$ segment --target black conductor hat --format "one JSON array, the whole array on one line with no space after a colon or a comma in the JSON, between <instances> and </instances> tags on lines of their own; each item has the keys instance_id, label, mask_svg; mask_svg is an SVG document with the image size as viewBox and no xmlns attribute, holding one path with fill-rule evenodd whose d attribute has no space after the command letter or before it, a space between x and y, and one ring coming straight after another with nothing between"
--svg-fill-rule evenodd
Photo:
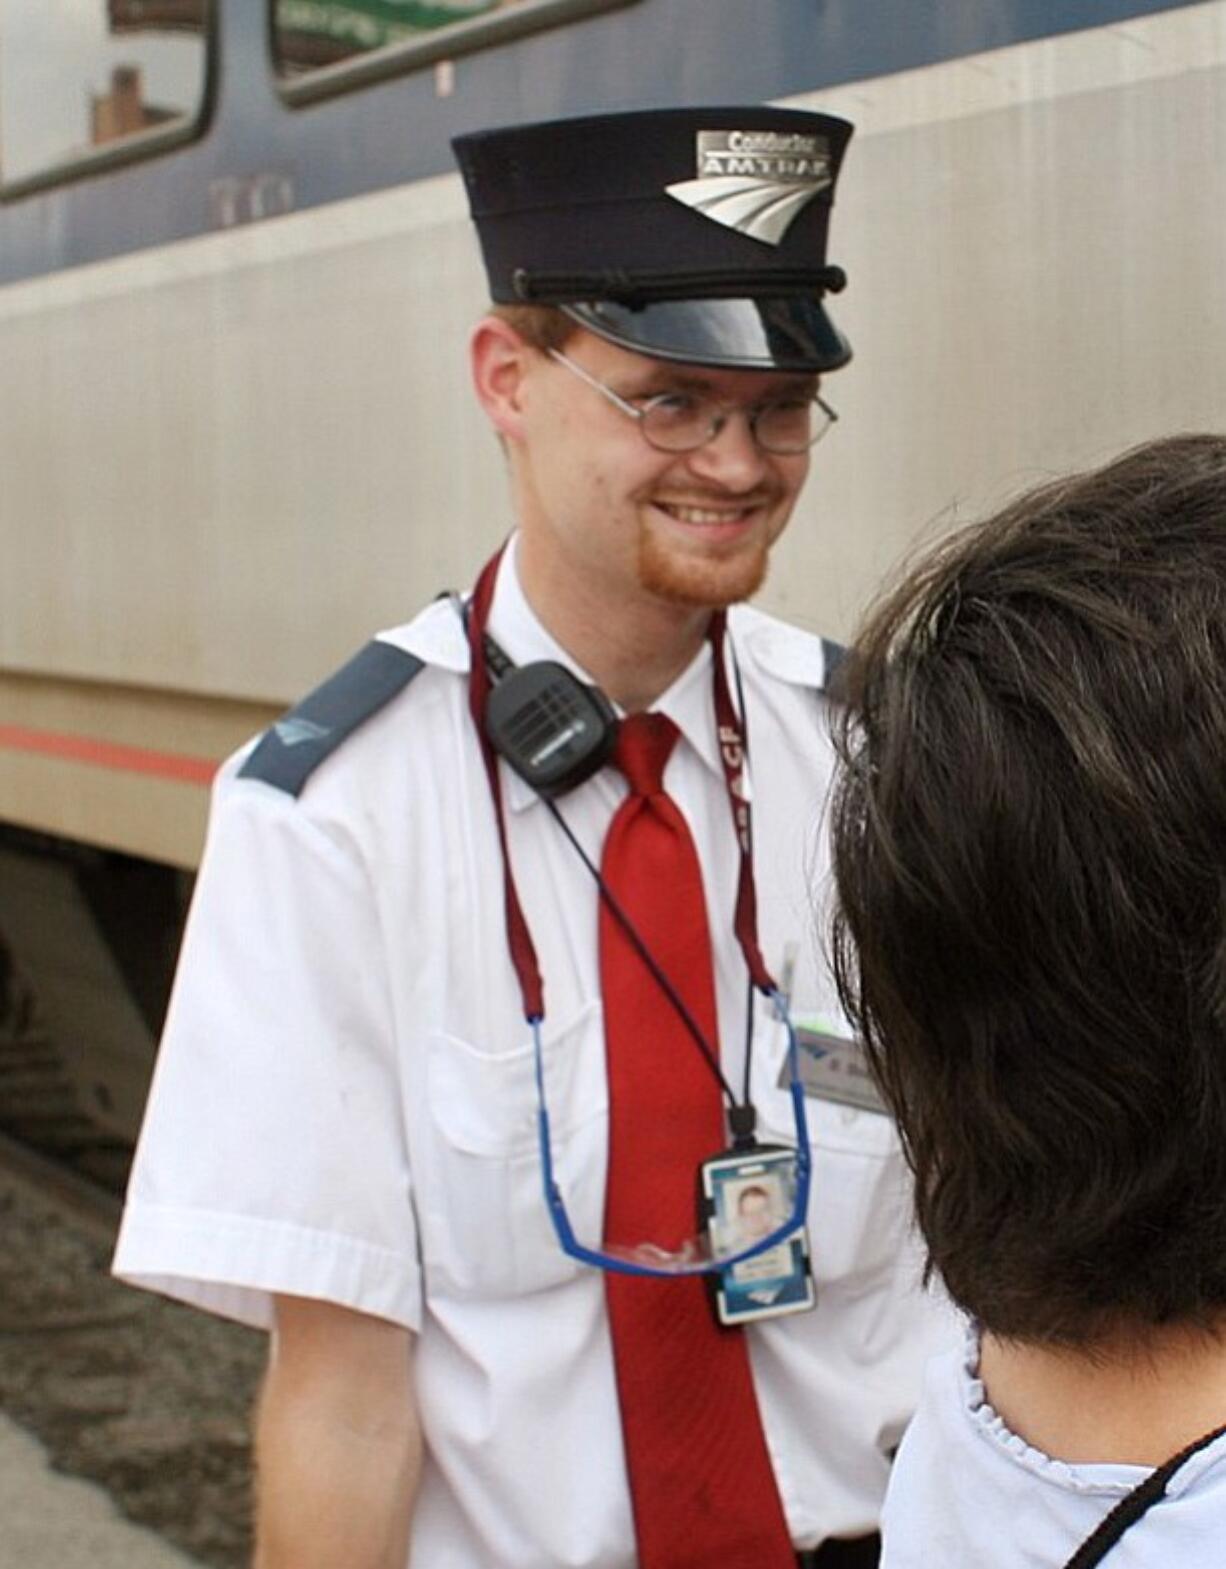
<instances>
[{"instance_id":1,"label":"black conductor hat","mask_svg":"<svg viewBox=\"0 0 1226 1569\"><path fill-rule=\"evenodd\" d=\"M839 167L853 127L842 119L803 111L754 106L742 108L661 109L521 125L462 135L453 142L476 222L493 300L501 304L554 304L583 327L622 347L661 359L737 369L834 370L850 360L850 346L826 313L824 296L844 287L844 273L826 262L827 229Z\"/></svg>"}]
</instances>

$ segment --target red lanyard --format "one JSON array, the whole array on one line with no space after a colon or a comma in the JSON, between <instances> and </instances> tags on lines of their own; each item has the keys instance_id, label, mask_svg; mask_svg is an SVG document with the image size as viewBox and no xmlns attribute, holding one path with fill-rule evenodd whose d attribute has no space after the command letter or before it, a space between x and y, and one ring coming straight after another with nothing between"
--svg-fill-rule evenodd
<instances>
[{"instance_id":1,"label":"red lanyard","mask_svg":"<svg viewBox=\"0 0 1226 1569\"><path fill-rule=\"evenodd\" d=\"M485 731L484 714L491 683L483 644L499 566L505 546L484 567L476 583L466 624L470 647L469 704L483 756L496 817L504 871L505 904L509 951L520 987L526 1020L533 1023L544 1018L544 988L534 945L517 893L509 857L505 816L497 757ZM708 633L713 655L713 692L720 756L740 859L733 927L754 986L768 995L777 990L760 954L756 927L756 897L752 864L752 813L742 785L746 747L745 729L732 701L724 661L725 614L721 609L712 615Z\"/></svg>"}]
</instances>

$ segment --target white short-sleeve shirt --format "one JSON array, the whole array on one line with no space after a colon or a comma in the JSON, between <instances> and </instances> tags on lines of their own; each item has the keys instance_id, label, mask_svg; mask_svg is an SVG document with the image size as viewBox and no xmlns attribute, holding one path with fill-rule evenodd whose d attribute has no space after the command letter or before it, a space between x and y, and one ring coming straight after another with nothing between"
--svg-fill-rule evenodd
<instances>
[{"instance_id":1,"label":"white short-sleeve shirt","mask_svg":"<svg viewBox=\"0 0 1226 1569\"><path fill-rule=\"evenodd\" d=\"M965 1346L935 1357L927 1372L922 1403L901 1445L886 1499L882 1569L1061 1569L1116 1505L1151 1473L1148 1467L1122 1464L1072 1464L1046 1455L1012 1432L991 1406L977 1374L979 1341L970 1333ZM1169 1481L1164 1494L1102 1559L1104 1569L1220 1569L1226 1561L1226 1435L1191 1457Z\"/></svg>"},{"instance_id":2,"label":"white short-sleeve shirt","mask_svg":"<svg viewBox=\"0 0 1226 1569\"><path fill-rule=\"evenodd\" d=\"M115 1269L124 1278L256 1325L270 1322L270 1292L323 1298L406 1325L416 1334L415 1379L428 1456L413 1528L413 1561L435 1569L632 1569L634 1540L601 1275L562 1254L546 1212L537 1144L532 1045L506 943L502 865L488 785L467 705L468 648L454 606L441 600L383 639L423 659L424 669L320 766L297 798L238 772L242 754L223 769L118 1247ZM817 1310L748 1329L753 1376L781 1495L797 1546L874 1529L891 1451L916 1400L923 1358L951 1335L947 1309L921 1291L906 1187L893 1126L879 1113L813 1098L807 1106L814 1153L811 1223ZM772 970L793 962L792 1004L799 1015L835 1008L831 980L818 960L819 907L828 868L820 817L831 774L820 640L745 608L728 621L746 704L761 949ZM592 879L530 788L502 769L510 857L545 982L544 1052L555 1156L569 1214L584 1241L600 1242L608 1109L597 955L597 893ZM657 704L682 730L665 777L699 848L712 933L724 1067L739 1082L744 1050L748 978L732 928L738 861L712 706L709 646ZM751 1086L764 1136L791 1134L783 1027L756 1002ZM567 659L526 606L509 552L501 570L490 627L513 659ZM559 803L593 860L626 784L607 768Z\"/></svg>"}]
</instances>

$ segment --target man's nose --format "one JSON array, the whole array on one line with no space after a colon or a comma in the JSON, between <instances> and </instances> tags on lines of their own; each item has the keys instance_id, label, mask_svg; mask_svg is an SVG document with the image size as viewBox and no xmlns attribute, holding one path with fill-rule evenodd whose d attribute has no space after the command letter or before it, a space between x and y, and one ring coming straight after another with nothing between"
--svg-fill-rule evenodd
<instances>
[{"instance_id":1,"label":"man's nose","mask_svg":"<svg viewBox=\"0 0 1226 1569\"><path fill-rule=\"evenodd\" d=\"M688 454L689 466L693 472L735 491L749 490L760 482L767 468L767 458L758 444L751 428L749 411L735 408L724 413L719 429L705 444Z\"/></svg>"}]
</instances>

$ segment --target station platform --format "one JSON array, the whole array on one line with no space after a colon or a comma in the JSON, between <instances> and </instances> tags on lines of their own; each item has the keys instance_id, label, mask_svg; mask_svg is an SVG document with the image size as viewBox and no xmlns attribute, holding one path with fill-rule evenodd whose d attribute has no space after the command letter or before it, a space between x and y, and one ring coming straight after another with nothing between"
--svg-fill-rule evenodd
<instances>
[{"instance_id":1,"label":"station platform","mask_svg":"<svg viewBox=\"0 0 1226 1569\"><path fill-rule=\"evenodd\" d=\"M198 1561L181 1554L154 1533L122 1519L103 1488L52 1471L41 1445L21 1428L0 1415L0 1569L200 1569Z\"/></svg>"}]
</instances>

